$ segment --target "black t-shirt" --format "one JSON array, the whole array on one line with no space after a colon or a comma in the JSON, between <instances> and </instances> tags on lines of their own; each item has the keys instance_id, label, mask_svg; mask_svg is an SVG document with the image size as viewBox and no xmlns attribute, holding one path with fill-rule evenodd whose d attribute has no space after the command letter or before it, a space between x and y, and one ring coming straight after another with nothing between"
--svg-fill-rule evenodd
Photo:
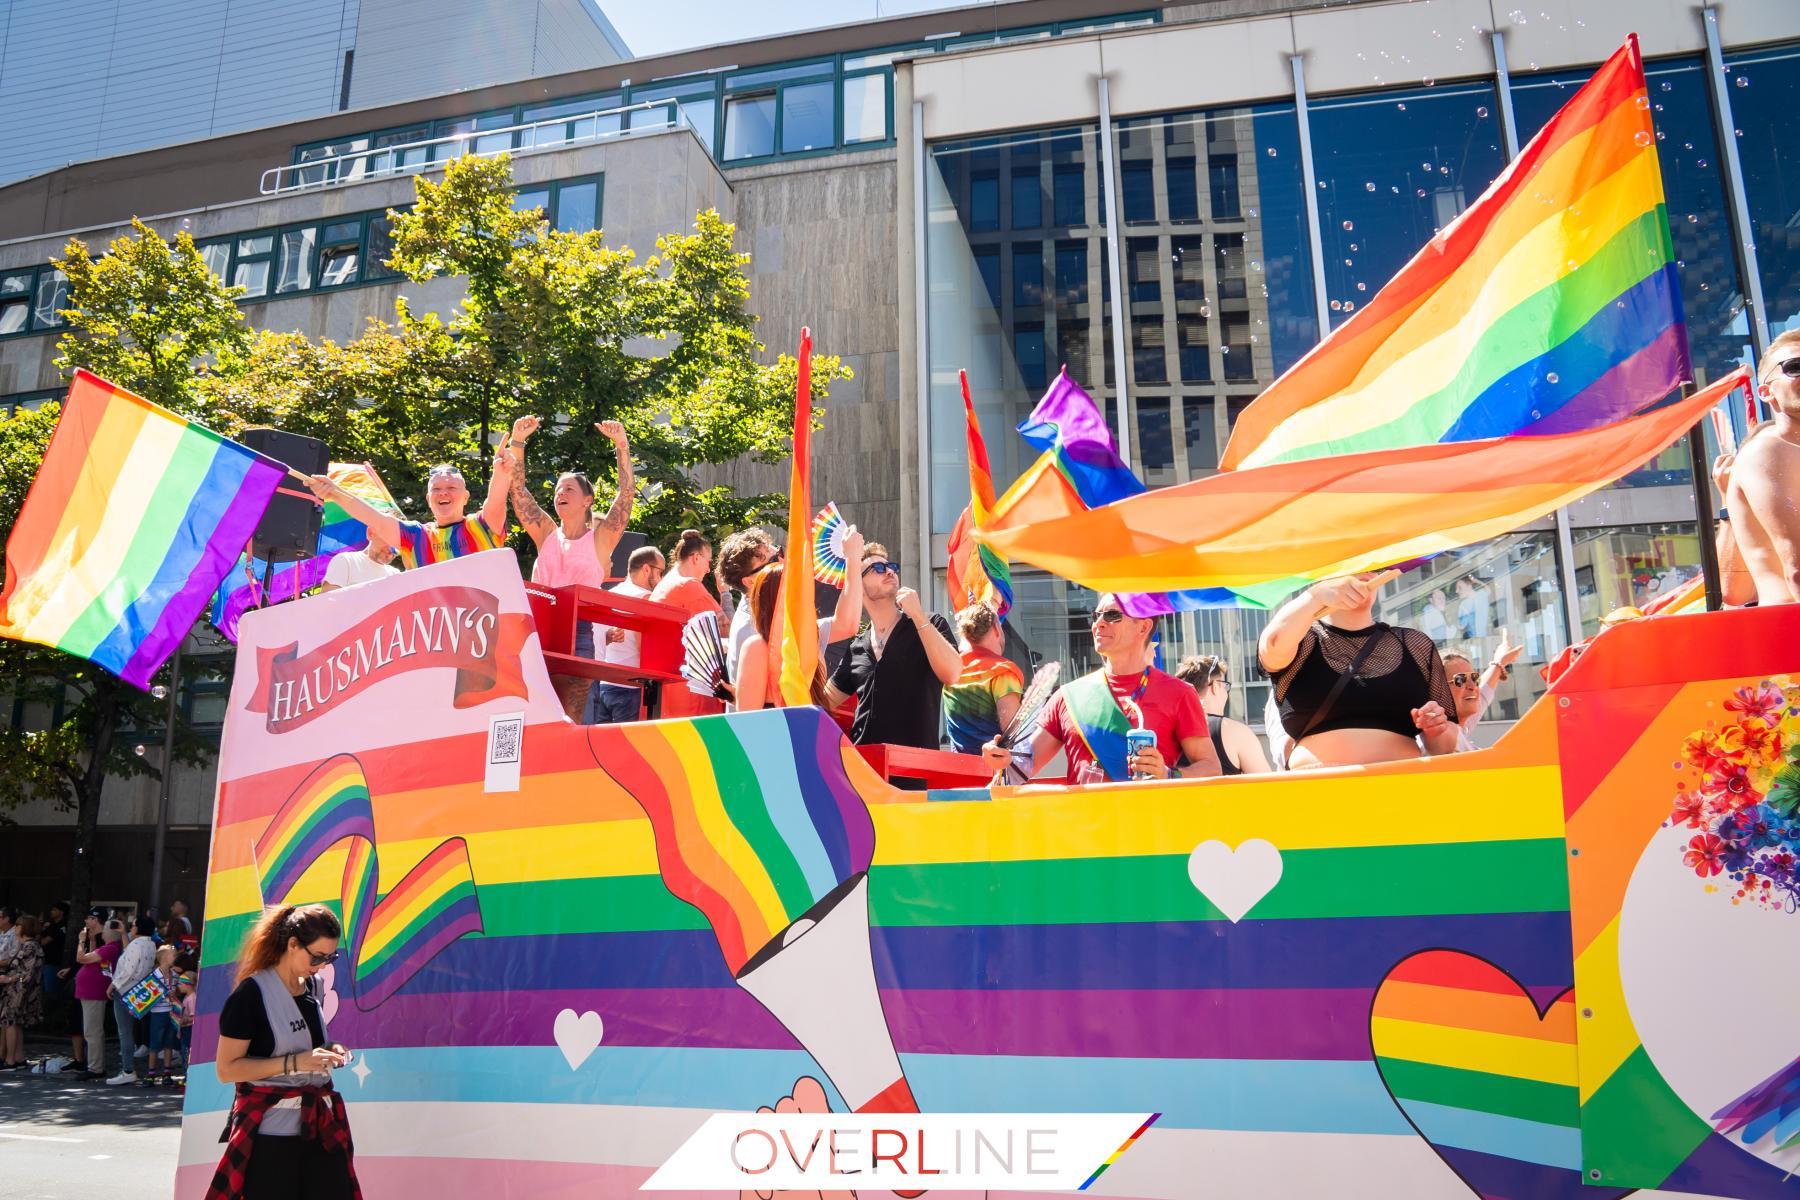
<instances>
[{"instance_id":1,"label":"black t-shirt","mask_svg":"<svg viewBox=\"0 0 1800 1200\"><path fill-rule=\"evenodd\" d=\"M43 932L43 951L45 964L61 968L66 945L66 927L62 924L51 924L46 926Z\"/></svg>"},{"instance_id":2,"label":"black t-shirt","mask_svg":"<svg viewBox=\"0 0 1800 1200\"><path fill-rule=\"evenodd\" d=\"M227 999L220 1013L218 1036L248 1040L247 1056L253 1058L274 1058L275 1039L259 986L253 977L242 982ZM309 1029L311 1044L315 1048L325 1045L325 1036L318 1005L312 994L314 984L309 979L306 993L296 997L296 1004Z\"/></svg>"},{"instance_id":3,"label":"black t-shirt","mask_svg":"<svg viewBox=\"0 0 1800 1200\"><path fill-rule=\"evenodd\" d=\"M879 661L872 649L872 629L865 628L853 641L829 679L834 688L857 697L857 708L851 731L852 741L859 745L890 744L932 749L938 748L942 684L933 671L919 632L912 620L903 614L891 631ZM928 619L954 647L957 639L945 617L934 613Z\"/></svg>"}]
</instances>

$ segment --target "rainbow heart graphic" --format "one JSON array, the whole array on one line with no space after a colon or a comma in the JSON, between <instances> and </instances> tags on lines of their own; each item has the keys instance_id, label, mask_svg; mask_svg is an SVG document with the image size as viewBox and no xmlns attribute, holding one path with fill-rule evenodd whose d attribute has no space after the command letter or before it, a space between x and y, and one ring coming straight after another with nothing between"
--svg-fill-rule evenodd
<instances>
[{"instance_id":1,"label":"rainbow heart graphic","mask_svg":"<svg viewBox=\"0 0 1800 1200\"><path fill-rule=\"evenodd\" d=\"M1577 1012L1572 988L1551 996L1543 1006L1507 972L1480 957L1441 948L1412 955L1390 970L1378 989L1370 1013L1372 1049L1385 1086L1411 1125L1469 1188L1485 1200L1596 1200L1627 1195L1631 1190L1583 1186L1576 1044Z\"/></svg>"}]
</instances>

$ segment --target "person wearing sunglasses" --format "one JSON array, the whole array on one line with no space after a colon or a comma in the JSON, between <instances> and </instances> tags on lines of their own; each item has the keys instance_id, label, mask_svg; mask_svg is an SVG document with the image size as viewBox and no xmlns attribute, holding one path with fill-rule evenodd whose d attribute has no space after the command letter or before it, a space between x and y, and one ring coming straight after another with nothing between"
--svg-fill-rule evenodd
<instances>
[{"instance_id":1,"label":"person wearing sunglasses","mask_svg":"<svg viewBox=\"0 0 1800 1200\"><path fill-rule=\"evenodd\" d=\"M1176 677L1193 688L1200 699L1206 718L1209 736L1219 757L1223 774L1271 773L1273 769L1264 751L1262 743L1250 726L1226 716L1230 698L1230 683L1227 664L1216 655L1194 655L1182 658L1175 672Z\"/></svg>"},{"instance_id":2,"label":"person wearing sunglasses","mask_svg":"<svg viewBox=\"0 0 1800 1200\"><path fill-rule=\"evenodd\" d=\"M927 613L917 593L900 585L899 568L880 543L867 543L852 569L860 569L867 626L855 637L831 675L826 691L827 704L833 711L854 695L857 704L850 737L858 745L887 744L938 749L942 689L958 681L963 665L950 624L941 614ZM897 786L911 786L907 781L895 781Z\"/></svg>"},{"instance_id":3,"label":"person wearing sunglasses","mask_svg":"<svg viewBox=\"0 0 1800 1200\"><path fill-rule=\"evenodd\" d=\"M1800 330L1786 330L1774 339L1758 367L1758 388L1773 415L1758 427L1741 443L1731 470L1726 512L1742 559L1755 584L1756 602L1763 605L1800 601L1800 469Z\"/></svg>"},{"instance_id":4,"label":"person wearing sunglasses","mask_svg":"<svg viewBox=\"0 0 1800 1200\"><path fill-rule=\"evenodd\" d=\"M1129 616L1120 597L1108 592L1099 597L1089 626L1102 667L1065 685L1048 704L1032 747L1030 777L1035 777L1060 749L1067 757L1066 783L1208 777L1221 775L1220 759L1210 737L1200 700L1193 688L1153 665L1155 619ZM982 749L983 761L996 772L996 781L1012 760L1012 752L992 739ZM1136 729L1155 733L1155 742L1133 753L1126 736Z\"/></svg>"},{"instance_id":5,"label":"person wearing sunglasses","mask_svg":"<svg viewBox=\"0 0 1800 1200\"><path fill-rule=\"evenodd\" d=\"M341 925L329 907L317 905L269 907L246 936L236 969L236 985L220 1012L215 1070L218 1081L236 1088L226 1128L227 1147L209 1193L245 1198L305 1196L310 1200L346 1200L357 1193L348 1119L342 1097L332 1088L331 1071L348 1065L352 1056L344 1046L330 1041L319 972L338 958Z\"/></svg>"},{"instance_id":6,"label":"person wearing sunglasses","mask_svg":"<svg viewBox=\"0 0 1800 1200\"><path fill-rule=\"evenodd\" d=\"M770 564L782 562L783 551L762 528L754 527L728 535L719 546L715 574L722 595L729 589L742 597L733 612L726 640L729 663L741 661L745 646L756 634L753 609L749 594L754 577ZM862 618L862 578L858 573L848 572L831 616L817 620L819 649L855 637ZM846 562L860 561L865 537L853 524L847 528L842 544Z\"/></svg>"},{"instance_id":7,"label":"person wearing sunglasses","mask_svg":"<svg viewBox=\"0 0 1800 1200\"><path fill-rule=\"evenodd\" d=\"M508 493L513 472L513 459L504 448L495 456L487 497L477 514L466 514L470 493L459 467L447 463L432 467L428 473L426 495L433 519L429 524L405 520L371 506L325 475L312 475L307 486L321 502L334 501L351 517L363 523L374 535L397 549L402 566L408 570L503 546L506 540Z\"/></svg>"},{"instance_id":8,"label":"person wearing sunglasses","mask_svg":"<svg viewBox=\"0 0 1800 1200\"><path fill-rule=\"evenodd\" d=\"M1473 733L1491 703L1499 684L1509 678L1511 666L1522 655L1523 648L1512 643L1510 629L1502 625L1500 643L1492 660L1486 670L1478 675L1470 658L1460 653L1445 654L1442 660L1456 702L1457 752L1471 751L1477 748L1473 740Z\"/></svg>"}]
</instances>

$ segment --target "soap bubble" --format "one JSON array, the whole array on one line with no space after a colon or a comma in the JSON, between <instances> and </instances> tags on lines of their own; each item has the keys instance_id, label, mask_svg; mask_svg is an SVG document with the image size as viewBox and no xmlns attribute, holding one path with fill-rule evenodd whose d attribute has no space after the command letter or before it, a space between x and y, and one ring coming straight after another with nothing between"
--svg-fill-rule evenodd
<instances>
[{"instance_id":1,"label":"soap bubble","mask_svg":"<svg viewBox=\"0 0 1800 1200\"><path fill-rule=\"evenodd\" d=\"M1354 222L1350 220L1344 220L1341 224L1341 228L1346 231L1350 231L1354 229Z\"/></svg>"},{"instance_id":2,"label":"soap bubble","mask_svg":"<svg viewBox=\"0 0 1800 1200\"><path fill-rule=\"evenodd\" d=\"M1365 191L1372 193L1376 191L1376 185L1371 181L1367 181L1365 184Z\"/></svg>"},{"instance_id":3,"label":"soap bubble","mask_svg":"<svg viewBox=\"0 0 1800 1200\"><path fill-rule=\"evenodd\" d=\"M1551 371L1546 374L1546 382L1553 385L1560 382L1560 377L1557 372Z\"/></svg>"}]
</instances>

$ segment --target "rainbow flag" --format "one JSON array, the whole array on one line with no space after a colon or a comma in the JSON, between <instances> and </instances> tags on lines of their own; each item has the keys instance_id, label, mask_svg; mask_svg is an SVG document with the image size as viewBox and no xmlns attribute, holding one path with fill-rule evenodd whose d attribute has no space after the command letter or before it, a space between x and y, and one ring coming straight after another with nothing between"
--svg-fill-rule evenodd
<instances>
[{"instance_id":1,"label":"rainbow flag","mask_svg":"<svg viewBox=\"0 0 1800 1200\"><path fill-rule=\"evenodd\" d=\"M6 581L0 596L0 636L47 645L92 661L142 689L184 638L261 518L284 473L283 466L82 369L76 371L47 452L5 547Z\"/></svg>"},{"instance_id":2,"label":"rainbow flag","mask_svg":"<svg viewBox=\"0 0 1800 1200\"><path fill-rule=\"evenodd\" d=\"M271 904L287 902L314 863L338 843L349 840L338 897L355 1000L359 1008L370 1010L389 998L445 946L468 933L481 933L483 926L465 839L453 836L438 843L383 896L376 892L379 874L373 805L361 764L350 755L337 755L316 767L279 807L253 845L253 854L262 901Z\"/></svg>"},{"instance_id":3,"label":"rainbow flag","mask_svg":"<svg viewBox=\"0 0 1800 1200\"><path fill-rule=\"evenodd\" d=\"M988 604L1003 621L1013 603L1010 569L1004 558L973 540L971 531L989 521L997 501L987 451L969 389L966 372L958 370L965 410L971 496L971 504L965 509L949 539L947 585L953 609L980 602Z\"/></svg>"},{"instance_id":4,"label":"rainbow flag","mask_svg":"<svg viewBox=\"0 0 1800 1200\"><path fill-rule=\"evenodd\" d=\"M811 515L810 492L810 449L812 426L810 383L812 342L809 328L802 328L798 359L793 453L790 477L787 558L779 593L782 620L779 689L786 705L806 705L812 703L811 687L819 664L819 654L816 605L812 588L815 567L813 543L809 533Z\"/></svg>"},{"instance_id":5,"label":"rainbow flag","mask_svg":"<svg viewBox=\"0 0 1800 1200\"><path fill-rule=\"evenodd\" d=\"M1220 465L1226 470L1424 444L1570 432L1604 425L1654 404L1691 375L1675 263L1642 63L1635 34L1537 135L1487 192L1421 250L1370 302L1272 385L1238 419Z\"/></svg>"},{"instance_id":6,"label":"rainbow flag","mask_svg":"<svg viewBox=\"0 0 1800 1200\"><path fill-rule=\"evenodd\" d=\"M269 603L294 598L322 583L330 561L340 553L364 549L368 543L367 527L347 513L336 500L325 501L315 555L295 563L279 566L270 574L266 590L261 582L268 567L263 560L240 556L237 566L221 585L214 598L211 621L227 639L235 642L237 623L245 611L260 601ZM328 476L355 496L403 520L404 515L375 469L368 463L331 463ZM233 583L234 579L243 580L246 572L255 580Z\"/></svg>"},{"instance_id":7,"label":"rainbow flag","mask_svg":"<svg viewBox=\"0 0 1800 1200\"><path fill-rule=\"evenodd\" d=\"M1500 535L1597 490L1661 452L1723 396L1749 383L1741 369L1717 384L1668 406L1595 429L1535 437L1515 436L1474 443L1422 445L1231 471L1142 494L1101 508L1060 515L1052 489L1041 487L976 535L1012 559L1026 561L1097 591L1131 592L1157 588L1246 588L1292 577L1311 580L1398 563Z\"/></svg>"}]
</instances>

